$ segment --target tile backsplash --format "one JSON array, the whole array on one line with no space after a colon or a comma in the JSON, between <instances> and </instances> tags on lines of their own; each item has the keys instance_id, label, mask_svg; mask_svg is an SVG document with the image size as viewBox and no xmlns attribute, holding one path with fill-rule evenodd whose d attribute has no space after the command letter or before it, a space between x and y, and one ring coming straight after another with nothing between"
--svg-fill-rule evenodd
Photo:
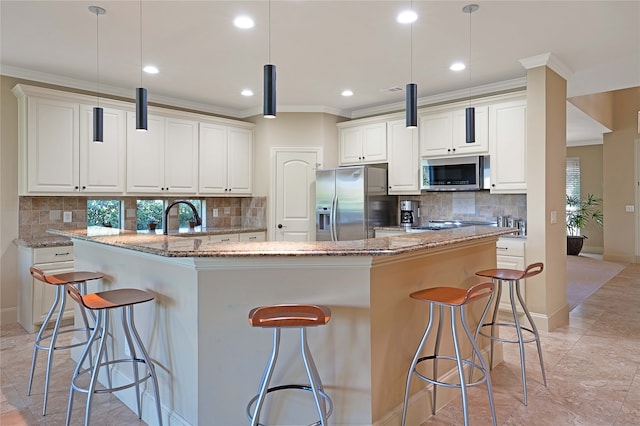
<instances>
[{"instance_id":1,"label":"tile backsplash","mask_svg":"<svg viewBox=\"0 0 640 426\"><path fill-rule=\"evenodd\" d=\"M417 197L406 197L398 196L399 200L404 199L420 200L420 224L425 225L429 220L450 219L483 221L494 222L498 215L504 216L508 215L520 219L526 219L527 213L526 194L491 194L487 191L479 191L475 192L426 192Z\"/></svg>"},{"instance_id":2,"label":"tile backsplash","mask_svg":"<svg viewBox=\"0 0 640 426\"><path fill-rule=\"evenodd\" d=\"M86 209L88 197L51 197L47 196L37 197L24 196L19 198L19 224L18 237L24 240L52 236L45 231L49 229L60 229L69 230L87 228L87 214ZM206 209L206 221L207 227L249 226L266 227L266 197L214 197L201 199L205 201ZM136 200L143 197L125 197L119 199L123 200L125 213L124 224L124 229L136 230L136 216L126 213L136 212ZM63 214L70 211L72 215L72 222L63 222ZM170 215L170 220L176 221L173 227L177 227L177 216ZM218 217L213 216L213 209L218 209ZM100 199L109 197L91 197L91 199ZM168 226L172 228L172 221Z\"/></svg>"}]
</instances>

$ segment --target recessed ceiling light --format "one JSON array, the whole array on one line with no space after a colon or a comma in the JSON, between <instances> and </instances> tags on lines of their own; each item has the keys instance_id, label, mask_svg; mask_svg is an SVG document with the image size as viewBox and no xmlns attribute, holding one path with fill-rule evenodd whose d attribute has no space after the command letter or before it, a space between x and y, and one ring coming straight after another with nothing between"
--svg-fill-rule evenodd
<instances>
[{"instance_id":1,"label":"recessed ceiling light","mask_svg":"<svg viewBox=\"0 0 640 426\"><path fill-rule=\"evenodd\" d=\"M465 69L466 67L464 63L460 62L455 62L450 66L450 70L455 71L460 71Z\"/></svg>"},{"instance_id":2,"label":"recessed ceiling light","mask_svg":"<svg viewBox=\"0 0 640 426\"><path fill-rule=\"evenodd\" d=\"M241 93L242 96L248 96L246 97L252 96L254 95L253 91L252 91L248 89L243 89Z\"/></svg>"},{"instance_id":3,"label":"recessed ceiling light","mask_svg":"<svg viewBox=\"0 0 640 426\"><path fill-rule=\"evenodd\" d=\"M143 71L149 74L155 74L159 73L159 71L157 67L153 65L148 65L143 68Z\"/></svg>"},{"instance_id":4,"label":"recessed ceiling light","mask_svg":"<svg viewBox=\"0 0 640 426\"><path fill-rule=\"evenodd\" d=\"M253 19L247 16L238 16L233 21L235 26L242 29L248 29L254 27L254 23Z\"/></svg>"},{"instance_id":5,"label":"recessed ceiling light","mask_svg":"<svg viewBox=\"0 0 640 426\"><path fill-rule=\"evenodd\" d=\"M416 21L418 16L417 15L413 10L407 10L398 14L397 18L397 22L404 24L406 24L411 23Z\"/></svg>"},{"instance_id":6,"label":"recessed ceiling light","mask_svg":"<svg viewBox=\"0 0 640 426\"><path fill-rule=\"evenodd\" d=\"M350 90L345 90L343 91L342 91L341 95L345 97L353 96L354 92Z\"/></svg>"}]
</instances>

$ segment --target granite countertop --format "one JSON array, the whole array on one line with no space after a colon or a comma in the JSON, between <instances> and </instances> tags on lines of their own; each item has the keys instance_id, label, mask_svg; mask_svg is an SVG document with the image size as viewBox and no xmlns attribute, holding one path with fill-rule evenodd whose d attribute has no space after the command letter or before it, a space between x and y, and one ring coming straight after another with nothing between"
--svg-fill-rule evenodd
<instances>
[{"instance_id":1,"label":"granite countertop","mask_svg":"<svg viewBox=\"0 0 640 426\"><path fill-rule=\"evenodd\" d=\"M258 227L237 226L227 227L208 227L202 228L198 226L192 229L187 228L173 229L168 231L168 235L185 235L194 236L217 235L256 232L265 232L266 228ZM51 236L28 239L16 239L12 242L18 246L33 248L54 247L70 246L74 244L67 235L76 231L63 231L55 232L49 229L49 233L56 234ZM146 230L130 231L125 232L135 235L139 235L143 236L162 235L162 228L152 231ZM111 229L115 231L124 232L122 229L105 228L99 227L98 229L102 229L106 233ZM80 230L82 232L87 230Z\"/></svg>"},{"instance_id":2,"label":"granite countertop","mask_svg":"<svg viewBox=\"0 0 640 426\"><path fill-rule=\"evenodd\" d=\"M248 257L271 256L372 256L393 255L434 248L491 237L496 237L513 231L509 228L500 228L488 226L470 226L454 229L416 233L404 235L351 241L327 242L288 242L280 241L225 243L214 242L193 236L184 237L175 235L145 234L120 229L96 227L72 231L49 230L52 234L114 246L167 257Z\"/></svg>"}]
</instances>

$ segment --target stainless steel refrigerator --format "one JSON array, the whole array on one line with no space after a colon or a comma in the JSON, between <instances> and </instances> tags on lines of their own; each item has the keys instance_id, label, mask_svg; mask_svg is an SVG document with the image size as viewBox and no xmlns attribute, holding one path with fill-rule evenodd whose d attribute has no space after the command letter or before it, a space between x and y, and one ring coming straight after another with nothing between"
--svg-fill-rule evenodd
<instances>
[{"instance_id":1,"label":"stainless steel refrigerator","mask_svg":"<svg viewBox=\"0 0 640 426\"><path fill-rule=\"evenodd\" d=\"M339 241L365 239L374 237L373 227L397 225L397 197L387 195L387 169L371 166L352 166L333 169L318 170L316 176L316 241Z\"/></svg>"}]
</instances>

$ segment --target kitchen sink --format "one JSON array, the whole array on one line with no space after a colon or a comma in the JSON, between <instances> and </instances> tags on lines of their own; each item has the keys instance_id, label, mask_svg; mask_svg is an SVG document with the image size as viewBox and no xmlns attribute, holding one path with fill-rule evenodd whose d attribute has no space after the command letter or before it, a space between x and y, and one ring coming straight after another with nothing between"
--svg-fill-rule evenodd
<instances>
[{"instance_id":1,"label":"kitchen sink","mask_svg":"<svg viewBox=\"0 0 640 426\"><path fill-rule=\"evenodd\" d=\"M429 222L427 225L422 227L408 228L406 232L417 232L434 231L448 229L453 229L463 227L479 225L488 226L496 226L496 222L476 221L462 221L454 220L450 221L444 220L434 220Z\"/></svg>"}]
</instances>

